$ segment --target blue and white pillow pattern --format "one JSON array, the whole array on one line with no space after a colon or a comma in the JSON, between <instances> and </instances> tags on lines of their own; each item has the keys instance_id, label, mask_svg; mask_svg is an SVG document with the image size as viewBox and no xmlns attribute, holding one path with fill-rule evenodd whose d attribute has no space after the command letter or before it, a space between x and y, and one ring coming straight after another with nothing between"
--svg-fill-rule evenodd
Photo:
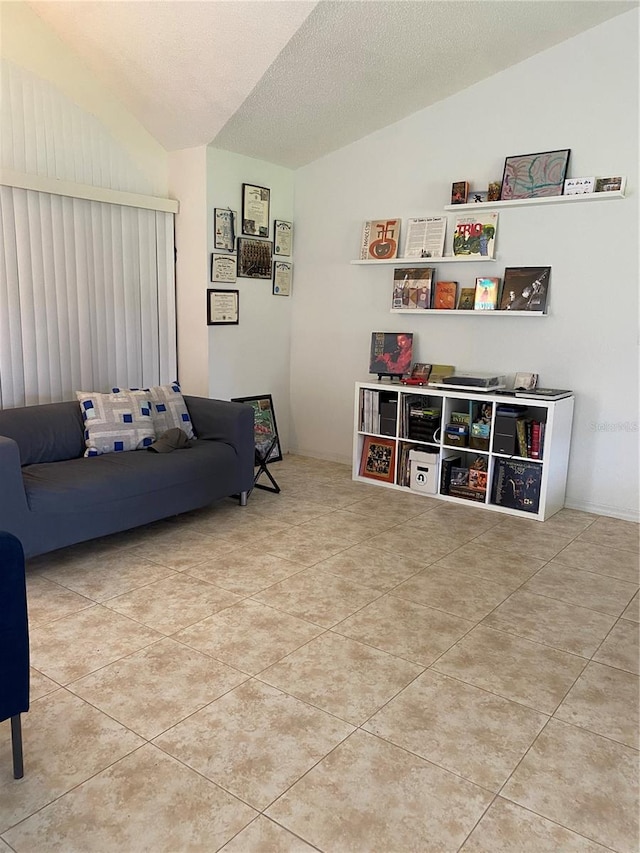
<instances>
[{"instance_id":1,"label":"blue and white pillow pattern","mask_svg":"<svg viewBox=\"0 0 640 853\"><path fill-rule=\"evenodd\" d=\"M156 435L159 436L168 430L176 427L182 429L190 440L195 438L190 416L178 383L174 382L169 385L152 387L147 389L129 389L129 393L149 398L152 406L152 417ZM117 393L122 393L121 389L116 388L112 390Z\"/></svg>"},{"instance_id":2,"label":"blue and white pillow pattern","mask_svg":"<svg viewBox=\"0 0 640 853\"><path fill-rule=\"evenodd\" d=\"M84 455L88 457L117 452L141 449L150 446L155 440L156 435L152 414L152 405L148 395L136 395L126 392L106 394L90 392L77 392L76 396L79 401L84 422L86 450Z\"/></svg>"}]
</instances>

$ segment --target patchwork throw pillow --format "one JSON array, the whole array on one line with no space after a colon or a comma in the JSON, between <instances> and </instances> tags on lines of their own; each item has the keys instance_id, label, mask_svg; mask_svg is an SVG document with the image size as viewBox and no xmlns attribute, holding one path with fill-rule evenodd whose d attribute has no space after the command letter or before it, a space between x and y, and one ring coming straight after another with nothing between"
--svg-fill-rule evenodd
<instances>
[{"instance_id":1,"label":"patchwork throw pillow","mask_svg":"<svg viewBox=\"0 0 640 853\"><path fill-rule=\"evenodd\" d=\"M156 436L152 416L151 403L147 395L136 395L125 392L106 394L90 392L77 392L76 396L79 401L84 422L86 449L84 455L88 457L117 452L141 449L150 446L155 440Z\"/></svg>"},{"instance_id":2,"label":"patchwork throw pillow","mask_svg":"<svg viewBox=\"0 0 640 853\"><path fill-rule=\"evenodd\" d=\"M152 417L155 431L158 436L172 428L181 428L186 434L189 439L195 438L190 416L178 383L174 382L169 385L156 386L146 389L129 389L128 393L139 395L150 399L152 407ZM114 387L113 391L117 393L124 393L119 389Z\"/></svg>"}]
</instances>

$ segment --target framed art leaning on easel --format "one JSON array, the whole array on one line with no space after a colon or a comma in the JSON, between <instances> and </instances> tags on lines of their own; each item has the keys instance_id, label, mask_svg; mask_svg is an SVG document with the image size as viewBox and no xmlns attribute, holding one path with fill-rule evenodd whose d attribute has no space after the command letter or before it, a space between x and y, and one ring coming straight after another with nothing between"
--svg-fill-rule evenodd
<instances>
[{"instance_id":1,"label":"framed art leaning on easel","mask_svg":"<svg viewBox=\"0 0 640 853\"><path fill-rule=\"evenodd\" d=\"M258 469L254 477L254 487L277 493L281 491L275 479L266 466L271 463L282 460L282 455L273 405L272 395L267 394L252 396L232 398L232 402L246 403L252 405L254 412L255 462ZM257 482L263 473L273 485L269 486Z\"/></svg>"}]
</instances>

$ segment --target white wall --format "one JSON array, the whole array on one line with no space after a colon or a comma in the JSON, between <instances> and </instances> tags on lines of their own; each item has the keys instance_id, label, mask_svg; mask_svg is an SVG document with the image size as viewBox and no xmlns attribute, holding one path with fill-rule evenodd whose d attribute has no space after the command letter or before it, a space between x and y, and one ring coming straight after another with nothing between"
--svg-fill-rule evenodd
<instances>
[{"instance_id":1,"label":"white wall","mask_svg":"<svg viewBox=\"0 0 640 853\"><path fill-rule=\"evenodd\" d=\"M575 389L576 402L566 504L615 516L638 517L638 11L618 17L494 77L297 171L296 176L296 286L293 300L291 378L292 412L291 448L297 452L344 461L350 460L353 424L353 383L366 376L371 331L414 331L415 360L510 374L520 370L538 372L542 385ZM478 189L501 177L505 155L571 147L569 175L627 175L629 196L624 200L518 208L500 211L496 266L440 265L438 276L472 286L475 275L502 275L505 265L552 265L549 317L523 318L389 315L393 267L351 267L348 262L357 256L363 220L393 216L406 217L441 213L453 181L469 179Z\"/></svg>"},{"instance_id":2,"label":"white wall","mask_svg":"<svg viewBox=\"0 0 640 853\"><path fill-rule=\"evenodd\" d=\"M211 287L239 290L239 326L209 326L209 396L224 399L233 397L268 394L272 395L282 449L287 451L289 444L290 400L290 350L292 297L272 296L272 281L238 278L236 284L207 284ZM242 182L270 188L270 238L273 239L273 219L293 221L293 197L294 173L286 168L210 147L208 151L207 209L208 254L207 259L210 281L210 254L213 250L213 211L215 207L231 207L241 217ZM206 319L204 290L202 296L202 311ZM293 293L296 287L296 268L294 263ZM294 226L294 255L296 239Z\"/></svg>"},{"instance_id":3,"label":"white wall","mask_svg":"<svg viewBox=\"0 0 640 853\"><path fill-rule=\"evenodd\" d=\"M5 63L2 72L2 165L7 168L116 189L156 195L167 195L167 155L164 149L88 70L79 59L41 20L25 3L16 2L0 2L0 55Z\"/></svg>"},{"instance_id":4,"label":"white wall","mask_svg":"<svg viewBox=\"0 0 640 853\"><path fill-rule=\"evenodd\" d=\"M178 377L183 393L198 396L208 396L208 342L205 299L207 276L207 152L206 145L169 153L169 184L171 197L180 198L180 212L175 218L177 340L178 360Z\"/></svg>"}]
</instances>

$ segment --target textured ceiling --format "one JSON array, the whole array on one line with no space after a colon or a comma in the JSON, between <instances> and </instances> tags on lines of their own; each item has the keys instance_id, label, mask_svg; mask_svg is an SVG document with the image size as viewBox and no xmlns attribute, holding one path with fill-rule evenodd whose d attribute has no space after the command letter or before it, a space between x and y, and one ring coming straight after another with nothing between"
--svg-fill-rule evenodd
<instances>
[{"instance_id":1,"label":"textured ceiling","mask_svg":"<svg viewBox=\"0 0 640 853\"><path fill-rule=\"evenodd\" d=\"M206 144L291 167L298 167L465 88L520 61L638 5L637 0L421 0L322 0L318 3L302 0L185 0L33 0L29 4L169 151Z\"/></svg>"}]
</instances>

